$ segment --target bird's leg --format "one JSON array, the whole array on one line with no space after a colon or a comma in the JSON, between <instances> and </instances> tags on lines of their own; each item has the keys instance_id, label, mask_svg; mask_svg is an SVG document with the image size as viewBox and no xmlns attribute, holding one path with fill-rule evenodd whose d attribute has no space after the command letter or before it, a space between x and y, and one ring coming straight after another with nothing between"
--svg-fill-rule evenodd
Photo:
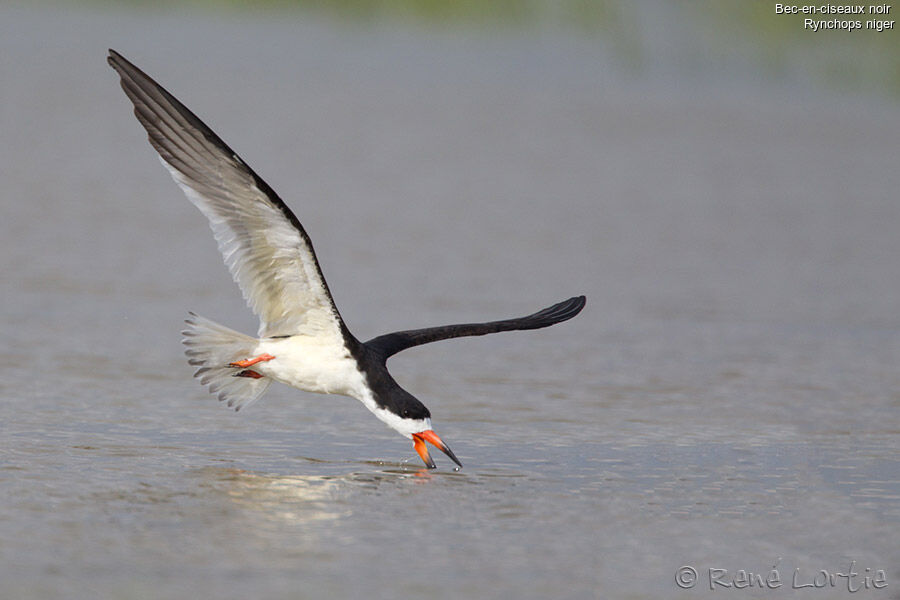
<instances>
[{"instance_id":1,"label":"bird's leg","mask_svg":"<svg viewBox=\"0 0 900 600\"><path fill-rule=\"evenodd\" d=\"M258 379L263 378L264 376L253 370L246 369L236 373L232 376L237 377L242 377Z\"/></svg>"},{"instance_id":2,"label":"bird's leg","mask_svg":"<svg viewBox=\"0 0 900 600\"><path fill-rule=\"evenodd\" d=\"M254 365L260 362L266 361L273 360L275 357L267 353L264 353L256 357L244 360L237 361L229 363L228 367L233 367L246 368Z\"/></svg>"}]
</instances>

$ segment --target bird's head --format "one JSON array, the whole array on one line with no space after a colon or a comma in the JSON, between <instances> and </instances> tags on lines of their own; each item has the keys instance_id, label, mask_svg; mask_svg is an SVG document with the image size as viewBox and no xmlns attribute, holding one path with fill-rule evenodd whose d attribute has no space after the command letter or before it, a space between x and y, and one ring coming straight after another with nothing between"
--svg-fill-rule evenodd
<instances>
[{"instance_id":1,"label":"bird's head","mask_svg":"<svg viewBox=\"0 0 900 600\"><path fill-rule=\"evenodd\" d=\"M448 456L453 462L462 467L461 463L451 450L432 429L430 410L416 398L398 386L392 386L389 391L380 395L381 405L373 411L379 419L408 439L412 439L414 443L414 448L428 468L437 468L427 449L426 442L430 443Z\"/></svg>"}]
</instances>

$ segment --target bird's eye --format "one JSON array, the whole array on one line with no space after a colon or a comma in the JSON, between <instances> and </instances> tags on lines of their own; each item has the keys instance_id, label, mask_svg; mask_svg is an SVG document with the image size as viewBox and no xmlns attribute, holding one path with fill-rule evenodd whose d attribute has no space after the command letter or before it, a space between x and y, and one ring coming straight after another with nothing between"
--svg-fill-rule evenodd
<instances>
[{"instance_id":1,"label":"bird's eye","mask_svg":"<svg viewBox=\"0 0 900 600\"><path fill-rule=\"evenodd\" d=\"M409 418L411 413L410 412L408 409L404 409L403 411L402 409L401 416L404 418Z\"/></svg>"}]
</instances>

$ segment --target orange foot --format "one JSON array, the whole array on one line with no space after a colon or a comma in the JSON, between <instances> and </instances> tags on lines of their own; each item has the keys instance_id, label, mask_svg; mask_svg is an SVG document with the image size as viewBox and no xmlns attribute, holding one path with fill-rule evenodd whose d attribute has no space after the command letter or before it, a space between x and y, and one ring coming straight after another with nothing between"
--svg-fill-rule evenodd
<instances>
[{"instance_id":1,"label":"orange foot","mask_svg":"<svg viewBox=\"0 0 900 600\"><path fill-rule=\"evenodd\" d=\"M246 368L252 366L260 362L266 361L273 360L275 357L267 353L264 353L259 356L249 359L232 362L227 365L231 367L235 367Z\"/></svg>"},{"instance_id":2,"label":"orange foot","mask_svg":"<svg viewBox=\"0 0 900 600\"><path fill-rule=\"evenodd\" d=\"M243 370L234 374L233 377L242 377L258 379L263 378L264 376L255 371L247 369L249 370Z\"/></svg>"}]
</instances>

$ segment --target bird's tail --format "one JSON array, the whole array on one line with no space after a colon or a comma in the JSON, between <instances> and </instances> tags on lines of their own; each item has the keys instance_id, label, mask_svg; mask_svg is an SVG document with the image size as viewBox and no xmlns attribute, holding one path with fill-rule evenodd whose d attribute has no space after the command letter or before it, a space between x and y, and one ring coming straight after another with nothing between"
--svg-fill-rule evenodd
<instances>
[{"instance_id":1,"label":"bird's tail","mask_svg":"<svg viewBox=\"0 0 900 600\"><path fill-rule=\"evenodd\" d=\"M238 376L242 370L231 367L229 363L245 359L252 353L258 343L256 339L240 333L191 312L190 317L184 321L188 327L182 333L189 364L199 367L194 376L223 402L237 410L260 397L266 390L272 381L267 377L256 377Z\"/></svg>"}]
</instances>

